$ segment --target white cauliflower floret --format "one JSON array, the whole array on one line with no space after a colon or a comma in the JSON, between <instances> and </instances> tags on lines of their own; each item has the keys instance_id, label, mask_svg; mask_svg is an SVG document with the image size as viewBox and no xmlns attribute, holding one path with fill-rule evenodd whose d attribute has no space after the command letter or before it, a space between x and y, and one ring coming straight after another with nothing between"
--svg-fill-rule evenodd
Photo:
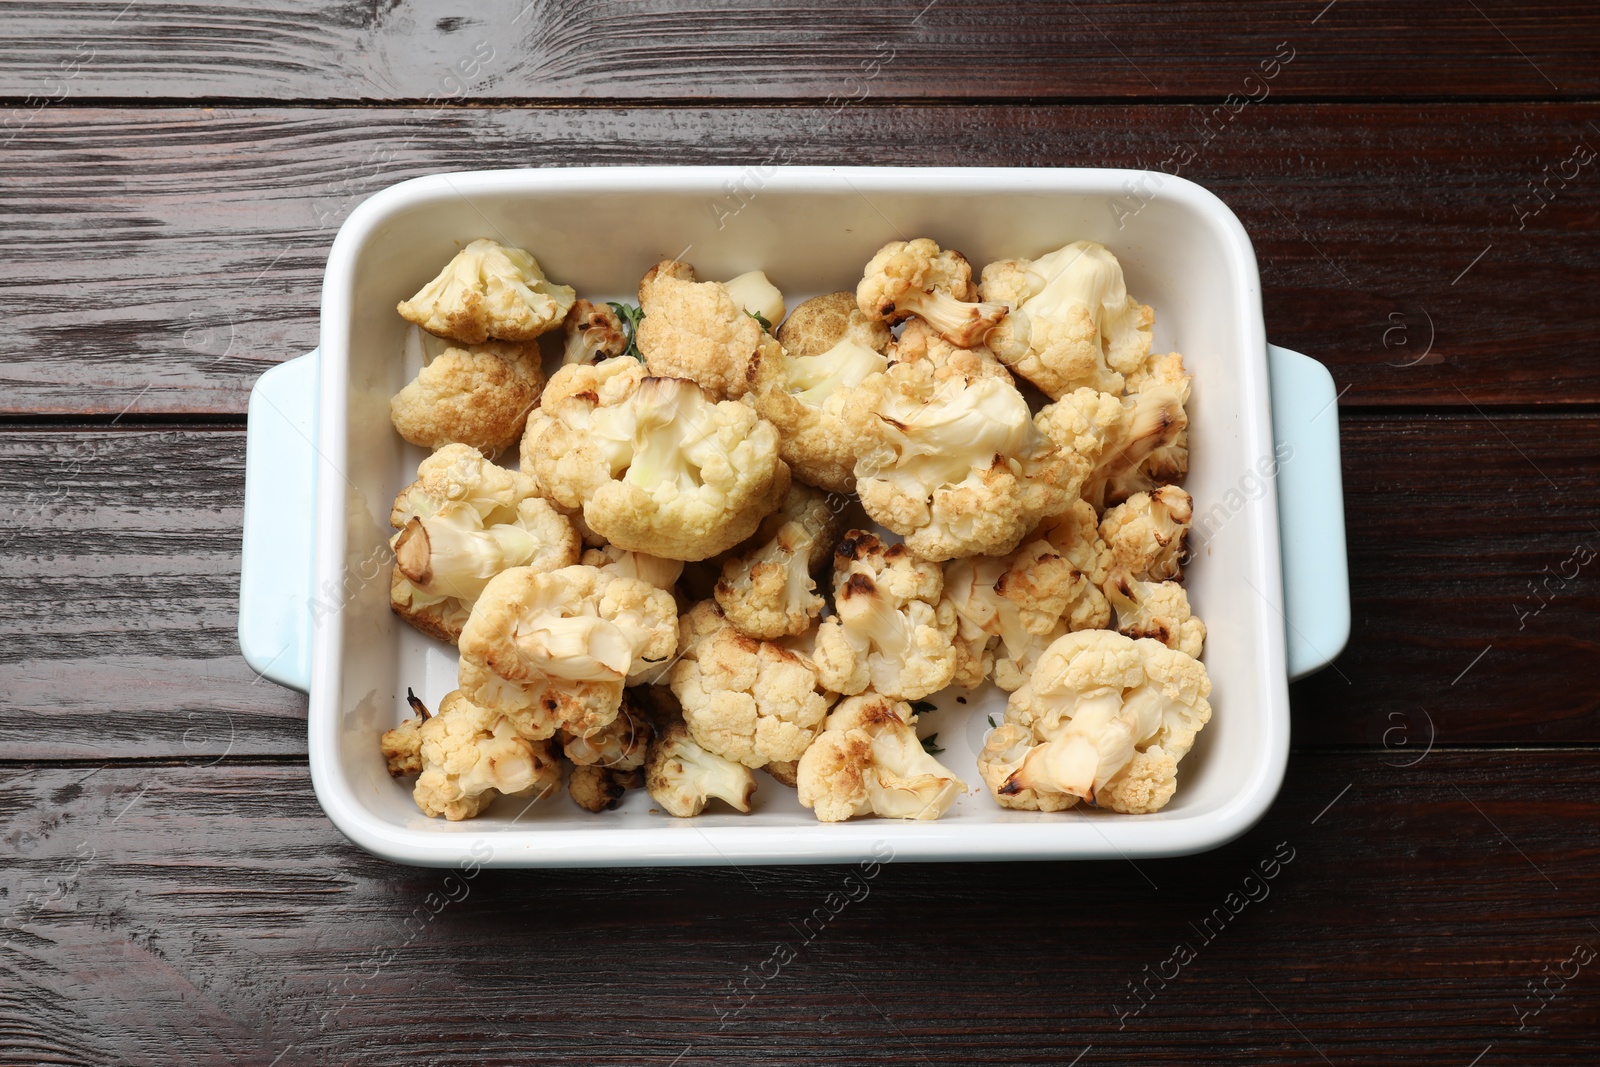
<instances>
[{"instance_id":1,"label":"white cauliflower floret","mask_svg":"<svg viewBox=\"0 0 1600 1067\"><path fill-rule=\"evenodd\" d=\"M491 581L478 600L460 638L459 685L470 699L510 716L524 736L534 739L549 737L558 729L585 738L607 727L617 716L625 682L660 670L677 649L676 604L671 594L642 581L579 565L545 573L519 568L504 572Z\"/></svg>"},{"instance_id":2,"label":"white cauliflower floret","mask_svg":"<svg viewBox=\"0 0 1600 1067\"><path fill-rule=\"evenodd\" d=\"M752 316L759 316L771 330L784 320L786 308L783 294L770 280L764 272L758 270L745 273L727 281L720 283L741 310Z\"/></svg>"},{"instance_id":3,"label":"white cauliflower floret","mask_svg":"<svg viewBox=\"0 0 1600 1067\"><path fill-rule=\"evenodd\" d=\"M712 401L697 385L679 378L650 378L638 361L623 357L592 366L565 366L552 377L541 403L542 418L531 420L521 449L545 493L564 508L581 509L585 523L597 534L617 547L675 560L701 560L731 548L755 532L762 519L779 505L789 487L789 470L778 457L777 432L744 403Z\"/></svg>"},{"instance_id":4,"label":"white cauliflower floret","mask_svg":"<svg viewBox=\"0 0 1600 1067\"><path fill-rule=\"evenodd\" d=\"M820 614L826 602L817 592L812 573L831 559L838 518L824 493L793 483L782 508L767 518L750 542L725 561L713 595L731 623L748 636L766 640L803 633Z\"/></svg>"},{"instance_id":5,"label":"white cauliflower floret","mask_svg":"<svg viewBox=\"0 0 1600 1067\"><path fill-rule=\"evenodd\" d=\"M987 343L1000 359L1055 399L1084 386L1115 394L1122 390L1125 376L1140 367L1150 350L1153 312L1128 296L1120 264L1105 247L1094 242L1079 241L1034 260L1017 259L994 262L984 268L981 287L984 300L1003 302L1011 310L989 335Z\"/></svg>"},{"instance_id":6,"label":"white cauliflower floret","mask_svg":"<svg viewBox=\"0 0 1600 1067\"><path fill-rule=\"evenodd\" d=\"M720 283L695 281L691 266L669 261L656 266L640 285L640 306L644 316L637 329L636 344L652 376L692 380L717 400L735 400L759 388L777 372L782 348Z\"/></svg>"},{"instance_id":7,"label":"white cauliflower floret","mask_svg":"<svg viewBox=\"0 0 1600 1067\"><path fill-rule=\"evenodd\" d=\"M932 821L942 816L967 789L966 784L925 750L914 729L916 718L909 705L873 692L844 700L828 718L824 730L800 758L796 774L799 801L824 822L837 822L861 815Z\"/></svg>"},{"instance_id":8,"label":"white cauliflower floret","mask_svg":"<svg viewBox=\"0 0 1600 1067\"><path fill-rule=\"evenodd\" d=\"M612 308L605 304L595 304L580 298L573 304L564 321L564 337L563 360L564 365L594 363L621 355L628 349L628 339L624 325Z\"/></svg>"},{"instance_id":9,"label":"white cauliflower floret","mask_svg":"<svg viewBox=\"0 0 1600 1067\"><path fill-rule=\"evenodd\" d=\"M479 344L490 338L511 341L529 341L560 325L575 300L575 290L547 280L531 253L482 239L471 242L449 262L437 277L422 288L411 300L399 302L398 311L403 318L434 334L467 344Z\"/></svg>"},{"instance_id":10,"label":"white cauliflower floret","mask_svg":"<svg viewBox=\"0 0 1600 1067\"><path fill-rule=\"evenodd\" d=\"M659 728L650 746L645 768L646 786L652 798L670 814L685 818L700 814L712 798L720 799L742 812L750 811L749 801L757 786L750 767L709 752L694 741L684 723L674 720Z\"/></svg>"},{"instance_id":11,"label":"white cauliflower floret","mask_svg":"<svg viewBox=\"0 0 1600 1067\"><path fill-rule=\"evenodd\" d=\"M748 637L729 625L713 602L701 602L681 622L682 655L671 671L671 689L681 704L684 720L694 740L706 750L751 767L798 759L819 732L832 697L823 691L811 660L780 645Z\"/></svg>"},{"instance_id":12,"label":"white cauliflower floret","mask_svg":"<svg viewBox=\"0 0 1600 1067\"><path fill-rule=\"evenodd\" d=\"M391 606L395 613L424 633L455 644L475 601L492 577L515 566L547 571L577 563L580 546L575 529L548 502L534 495L534 483L517 473L496 466L467 444L452 444L440 449L420 464L417 481L396 496L390 522L401 531L389 541L396 557L391 583Z\"/></svg>"},{"instance_id":13,"label":"white cauliflower floret","mask_svg":"<svg viewBox=\"0 0 1600 1067\"><path fill-rule=\"evenodd\" d=\"M580 562L612 574L641 579L660 589L671 592L683 570L683 562L631 551L607 544L596 548L584 549Z\"/></svg>"},{"instance_id":14,"label":"white cauliflower floret","mask_svg":"<svg viewBox=\"0 0 1600 1067\"><path fill-rule=\"evenodd\" d=\"M971 282L971 266L959 252L941 249L932 239L921 239L891 242L879 250L866 266L856 292L858 306L867 316L889 323L898 323L913 314L923 319L951 344L966 348L982 342L985 336L1007 312L1003 304L973 302L976 295Z\"/></svg>"},{"instance_id":15,"label":"white cauliflower floret","mask_svg":"<svg viewBox=\"0 0 1600 1067\"><path fill-rule=\"evenodd\" d=\"M528 414L537 404L544 380L537 343L491 342L447 349L424 366L417 376L390 400L390 413L393 426L408 442L435 450L451 443L467 444L493 458L520 439Z\"/></svg>"},{"instance_id":16,"label":"white cauliflower floret","mask_svg":"<svg viewBox=\"0 0 1600 1067\"><path fill-rule=\"evenodd\" d=\"M1148 493L1136 493L1122 503L1106 511L1100 522L1099 531L1111 553L1110 569L1133 579L1158 582L1170 580L1181 580L1186 538L1193 515L1192 497L1179 486L1167 485Z\"/></svg>"},{"instance_id":17,"label":"white cauliflower floret","mask_svg":"<svg viewBox=\"0 0 1600 1067\"><path fill-rule=\"evenodd\" d=\"M957 660L954 642L957 626L954 606L941 598L943 579L939 565L916 557L905 545L885 546L876 536L861 530L848 531L835 551L834 593L836 614L819 625L813 659L826 689L851 696L871 689L891 699L917 700L947 686L953 678Z\"/></svg>"},{"instance_id":18,"label":"white cauliflower floret","mask_svg":"<svg viewBox=\"0 0 1600 1067\"><path fill-rule=\"evenodd\" d=\"M1203 664L1152 639L1134 640L1109 631L1095 630L1067 634L1044 653L1029 682L1011 695L1004 724L993 732L979 758L979 770L1001 806L1037 810L1060 810L1084 799L1115 811L1134 813L1154 812L1166 804L1176 788L1176 765L1191 748L1197 733L1210 720L1210 683Z\"/></svg>"},{"instance_id":19,"label":"white cauliflower floret","mask_svg":"<svg viewBox=\"0 0 1600 1067\"><path fill-rule=\"evenodd\" d=\"M996 684L1009 691L1024 684L1046 647L1068 631L1104 628L1110 623L1110 608L1099 584L1105 582L1110 553L1097 533L1093 509L1079 499L1070 510L1044 523L1011 555L954 560L945 565L944 595L958 612L958 666L955 683L971 689L993 673Z\"/></svg>"},{"instance_id":20,"label":"white cauliflower floret","mask_svg":"<svg viewBox=\"0 0 1600 1067\"><path fill-rule=\"evenodd\" d=\"M1021 393L1006 380L991 374L951 374L943 378L931 362L899 363L863 382L847 404L846 417L864 446L854 468L860 497L868 516L901 536L916 554L930 560L1009 553L1041 519L1068 508L1090 469L1090 459L1058 446L1036 421Z\"/></svg>"},{"instance_id":21,"label":"white cauliflower floret","mask_svg":"<svg viewBox=\"0 0 1600 1067\"><path fill-rule=\"evenodd\" d=\"M799 480L838 493L854 492L853 470L858 449L852 433L842 417L848 394L866 378L887 368L885 353L894 337L885 323L865 316L856 305L854 293L840 292L808 299L796 308L776 334L783 347L778 374L753 396L756 411L780 431L780 454Z\"/></svg>"},{"instance_id":22,"label":"white cauliflower floret","mask_svg":"<svg viewBox=\"0 0 1600 1067\"><path fill-rule=\"evenodd\" d=\"M393 774L419 773L413 796L421 812L431 817L442 815L452 821L476 817L500 794L541 797L560 787L562 773L558 757L549 741L532 741L519 735L511 721L498 712L473 704L459 689L444 696L437 713L430 718L421 703L407 693L418 715L385 734L381 742Z\"/></svg>"},{"instance_id":23,"label":"white cauliflower floret","mask_svg":"<svg viewBox=\"0 0 1600 1067\"><path fill-rule=\"evenodd\" d=\"M1205 623L1192 615L1186 590L1174 581L1151 582L1133 579L1124 572L1114 572L1105 585L1106 596L1117 611L1117 631L1129 637L1153 639L1196 659L1200 657L1206 632Z\"/></svg>"},{"instance_id":24,"label":"white cauliflower floret","mask_svg":"<svg viewBox=\"0 0 1600 1067\"><path fill-rule=\"evenodd\" d=\"M1173 352L1164 355L1151 354L1140 369L1127 377L1126 391L1130 396L1146 391L1158 391L1165 403L1175 393L1180 406L1187 406L1190 396L1191 375L1186 372L1181 354ZM1188 474L1189 458L1187 421L1186 414L1164 443L1152 448L1138 465L1134 477L1153 484L1176 482Z\"/></svg>"},{"instance_id":25,"label":"white cauliflower floret","mask_svg":"<svg viewBox=\"0 0 1600 1067\"><path fill-rule=\"evenodd\" d=\"M1138 492L1155 487L1153 475L1163 461L1152 457L1172 457L1187 428L1187 417L1183 405L1187 392L1168 385L1152 385L1140 393L1122 397L1085 388L1075 391L1040 411L1037 424L1061 447L1093 462L1093 469L1083 483L1081 495L1099 511ZM1187 446L1181 446L1186 467Z\"/></svg>"}]
</instances>

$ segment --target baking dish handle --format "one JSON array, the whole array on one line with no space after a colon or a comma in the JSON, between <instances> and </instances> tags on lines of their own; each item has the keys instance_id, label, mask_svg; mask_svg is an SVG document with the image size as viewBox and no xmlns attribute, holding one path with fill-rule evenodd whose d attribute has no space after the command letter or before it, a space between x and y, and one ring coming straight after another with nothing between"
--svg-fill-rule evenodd
<instances>
[{"instance_id":1,"label":"baking dish handle","mask_svg":"<svg viewBox=\"0 0 1600 1067\"><path fill-rule=\"evenodd\" d=\"M1279 461L1278 494L1288 673L1292 681L1327 667L1343 650L1350 635L1351 613L1343 505L1337 394L1332 376L1320 362L1297 352L1269 344L1268 349L1273 427Z\"/></svg>"},{"instance_id":2,"label":"baking dish handle","mask_svg":"<svg viewBox=\"0 0 1600 1067\"><path fill-rule=\"evenodd\" d=\"M284 362L263 374L253 387L248 408L245 494L238 634L243 657L258 676L303 692L309 692L311 669L313 554L319 351Z\"/></svg>"}]
</instances>

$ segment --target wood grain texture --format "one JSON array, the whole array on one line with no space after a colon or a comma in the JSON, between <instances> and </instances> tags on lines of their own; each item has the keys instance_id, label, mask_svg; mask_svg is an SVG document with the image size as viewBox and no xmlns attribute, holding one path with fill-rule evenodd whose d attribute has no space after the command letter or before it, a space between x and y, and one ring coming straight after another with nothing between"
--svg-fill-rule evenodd
<instances>
[{"instance_id":1,"label":"wood grain texture","mask_svg":"<svg viewBox=\"0 0 1600 1067\"><path fill-rule=\"evenodd\" d=\"M0 413L120 415L240 413L261 370L315 347L322 269L334 232L356 203L395 181L440 170L574 164L760 162L780 144L795 163L1173 167L1216 191L1239 214L1257 247L1270 338L1323 359L1346 392L1343 404L1540 404L1600 401L1600 371L1591 340L1600 333L1600 303L1551 297L1600 286L1593 227L1600 214L1600 160L1539 202L1527 185L1583 144L1600 145L1600 105L1314 106L1246 107L1207 142L1202 126L1210 109L1173 107L580 110L47 110L6 148L0 202L7 221L0 264L0 307L14 331L13 353L0 367Z\"/></svg>"},{"instance_id":2,"label":"wood grain texture","mask_svg":"<svg viewBox=\"0 0 1600 1067\"><path fill-rule=\"evenodd\" d=\"M1497 0L1463 5L1310 1L1149 4L1092 0L1065 4L908 0L864 7L834 0L766 4L549 0L486 0L467 9L437 0L404 4L366 0L253 4L237 0L113 0L43 5L12 1L0 6L7 48L0 62L0 95L15 97L330 100L411 100L459 96L476 100L815 99L864 91L886 98L1217 97L1248 90L1242 81L1282 48L1295 54L1292 76L1274 89L1284 97L1591 96L1600 84L1600 19L1591 5L1565 0L1518 4Z\"/></svg>"},{"instance_id":3,"label":"wood grain texture","mask_svg":"<svg viewBox=\"0 0 1600 1067\"><path fill-rule=\"evenodd\" d=\"M1574 845L1571 828L1600 820L1600 768L1591 752L1526 751L1512 765L1498 753L1436 751L1409 770L1385 766L1374 752L1300 755L1268 819L1238 842L1202 856L1174 860L978 865L586 871L444 871L393 867L348 845L320 813L303 766L49 766L5 775L0 802L16 815L2 840L0 1061L96 1064L675 1064L1069 1063L1142 1064L1308 1063L1465 1064L1493 1044L1493 1063L1593 1064L1600 1013L1593 962L1563 986L1558 975L1577 945L1600 946L1592 918L1600 867L1594 848ZM1520 1019L1533 1005L1526 983L1550 976L1545 1008ZM1149 980L1142 1010L1130 987ZM1194 958L1170 963L1179 944Z\"/></svg>"},{"instance_id":4,"label":"wood grain texture","mask_svg":"<svg viewBox=\"0 0 1600 1067\"><path fill-rule=\"evenodd\" d=\"M1600 471L1600 419L1588 414L1401 415L1363 413L1343 419L1344 480L1354 612L1352 644L1332 669L1294 687L1294 737L1297 744L1365 744L1413 752L1431 738L1441 743L1600 742L1600 699L1585 668L1600 646ZM254 676L239 657L235 638L244 435L238 429L9 432L0 433L0 575L16 599L0 630L0 745L13 757L245 756L304 752L304 700Z\"/></svg>"}]
</instances>

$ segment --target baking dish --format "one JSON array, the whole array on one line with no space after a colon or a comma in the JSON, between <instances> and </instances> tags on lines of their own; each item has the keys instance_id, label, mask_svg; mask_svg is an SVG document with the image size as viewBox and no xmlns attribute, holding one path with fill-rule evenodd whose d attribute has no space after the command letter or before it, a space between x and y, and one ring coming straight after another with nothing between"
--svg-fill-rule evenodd
<instances>
[{"instance_id":1,"label":"baking dish","mask_svg":"<svg viewBox=\"0 0 1600 1067\"><path fill-rule=\"evenodd\" d=\"M309 756L315 792L332 821L358 845L395 861L422 865L573 866L852 862L887 855L910 861L1139 857L1192 853L1230 841L1262 816L1281 785L1289 743L1288 681L1322 667L1343 649L1349 626L1336 403L1331 376L1313 359L1266 344L1254 251L1240 222L1216 196L1185 179L1120 170L621 167L450 173L405 182L374 195L354 211L333 242L324 279L319 350L263 374L250 400L240 638L245 658L262 676L309 693ZM938 734L944 761L976 788L937 823L867 819L824 826L764 774L749 816L725 811L682 821L652 812L649 795L631 792L618 810L593 816L559 796L535 805L505 797L483 817L458 824L424 818L384 769L376 737L404 717L408 686L432 705L455 684L455 650L419 635L387 610L389 505L423 455L389 428L387 402L414 371L400 357L405 326L393 310L467 240L485 235L533 250L549 274L594 299L626 296L650 263L680 255L713 279L765 268L793 303L808 295L854 286L861 265L887 240L927 234L975 262L1044 252L1081 237L1106 243L1124 264L1130 291L1156 309L1155 349L1181 351L1194 374L1189 489L1196 501L1196 526L1187 582L1193 606L1210 628L1204 659L1213 680L1214 718L1183 765L1177 797L1160 813L1135 817L1081 809L1052 814L1000 810L980 787L974 757L1006 694L985 688L959 705L950 691L919 727Z\"/></svg>"}]
</instances>

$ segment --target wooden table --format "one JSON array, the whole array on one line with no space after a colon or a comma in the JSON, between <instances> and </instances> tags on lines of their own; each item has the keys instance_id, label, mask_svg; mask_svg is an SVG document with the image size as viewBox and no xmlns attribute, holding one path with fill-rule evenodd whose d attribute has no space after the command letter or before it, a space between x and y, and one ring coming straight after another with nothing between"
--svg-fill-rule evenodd
<instances>
[{"instance_id":1,"label":"wooden table","mask_svg":"<svg viewBox=\"0 0 1600 1067\"><path fill-rule=\"evenodd\" d=\"M1572 1L1357 2L760 4L367 2L86 0L73 4L0 3L0 298L7 338L0 366L0 565L7 609L0 618L0 915L0 1062L121 1064L1071 1063L1586 1064L1600 1062L1600 698L1600 454L1600 158L1600 7ZM465 884L373 859L345 841L321 813L307 780L304 698L252 678L234 641L246 398L262 369L315 346L321 266L336 228L359 200L396 180L440 170L587 163L739 163L770 156L798 163L1148 166L1199 180L1234 207L1256 243L1271 339L1321 358L1338 379L1355 628L1336 666L1294 687L1294 753L1282 795L1262 825L1217 852L1167 861L889 867L808 941L801 925L844 882L841 868L484 872ZM796 954L774 977L763 964L781 942Z\"/></svg>"}]
</instances>

